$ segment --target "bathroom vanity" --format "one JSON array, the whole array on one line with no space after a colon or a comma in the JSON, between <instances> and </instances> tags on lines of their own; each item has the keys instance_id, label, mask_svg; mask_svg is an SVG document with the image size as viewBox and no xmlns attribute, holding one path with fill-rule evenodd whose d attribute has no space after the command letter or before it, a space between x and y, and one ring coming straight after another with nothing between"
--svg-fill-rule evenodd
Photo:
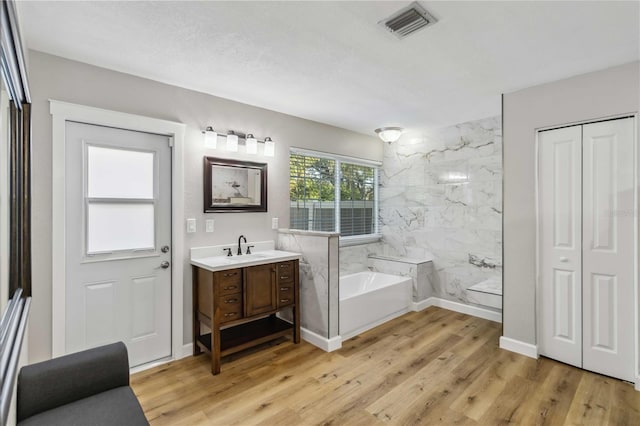
<instances>
[{"instance_id":1,"label":"bathroom vanity","mask_svg":"<svg viewBox=\"0 0 640 426\"><path fill-rule=\"evenodd\" d=\"M193 354L197 355L203 352L211 353L211 370L213 375L220 374L220 361L222 357L283 336L291 335L295 344L300 342L299 277L299 254L271 249L242 255L230 256L218 255L229 246L216 246L214 247L192 249L193 285L193 331L194 339ZM261 243L254 243L258 249ZM206 256L215 252L216 256ZM281 317L290 318L290 322Z\"/></svg>"}]
</instances>

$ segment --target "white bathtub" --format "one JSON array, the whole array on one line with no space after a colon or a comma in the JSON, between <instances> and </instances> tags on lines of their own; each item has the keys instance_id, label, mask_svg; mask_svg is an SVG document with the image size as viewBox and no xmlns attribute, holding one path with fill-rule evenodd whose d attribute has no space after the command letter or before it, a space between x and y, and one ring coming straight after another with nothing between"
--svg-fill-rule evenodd
<instances>
[{"instance_id":1,"label":"white bathtub","mask_svg":"<svg viewBox=\"0 0 640 426\"><path fill-rule=\"evenodd\" d=\"M341 338L345 340L401 315L409 311L411 306L412 292L412 278L375 272L360 272L340 277L339 327Z\"/></svg>"}]
</instances>

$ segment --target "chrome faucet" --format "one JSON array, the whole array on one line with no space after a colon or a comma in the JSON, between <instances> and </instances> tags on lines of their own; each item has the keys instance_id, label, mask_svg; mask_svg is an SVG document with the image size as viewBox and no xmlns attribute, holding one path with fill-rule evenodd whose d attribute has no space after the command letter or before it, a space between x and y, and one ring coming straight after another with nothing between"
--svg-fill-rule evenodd
<instances>
[{"instance_id":1,"label":"chrome faucet","mask_svg":"<svg viewBox=\"0 0 640 426\"><path fill-rule=\"evenodd\" d=\"M247 239L243 236L245 235L241 235L238 239L238 248L237 253L238 255L242 255L241 242L244 238L245 245L247 243Z\"/></svg>"}]
</instances>

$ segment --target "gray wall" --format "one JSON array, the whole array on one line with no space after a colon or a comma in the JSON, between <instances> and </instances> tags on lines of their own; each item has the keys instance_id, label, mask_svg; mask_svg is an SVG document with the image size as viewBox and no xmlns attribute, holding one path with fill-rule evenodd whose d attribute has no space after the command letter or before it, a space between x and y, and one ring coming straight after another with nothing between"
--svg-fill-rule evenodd
<instances>
[{"instance_id":1,"label":"gray wall","mask_svg":"<svg viewBox=\"0 0 640 426\"><path fill-rule=\"evenodd\" d=\"M288 151L291 146L324 151L382 161L382 143L377 138L184 89L30 50L29 73L33 104L33 180L32 188L33 252L33 301L29 337L30 361L34 362L51 357L51 179L52 175L51 152L51 119L48 100L52 99L179 122L187 124L185 139L185 218L197 218L198 233L184 235L185 254L184 261L187 265L190 247L224 244L235 241L241 232L251 241L275 240L277 236L271 229L271 217L278 217L280 227L287 227L289 218L288 185L289 176ZM268 213L223 214L203 214L202 187L202 159L204 155L268 162ZM276 157L267 159L240 153L227 153L220 149L207 151L203 146L201 131L208 125L224 131L231 129L243 132L251 132L261 139L269 135L276 143ZM184 343L191 343L191 270L187 267L184 276ZM215 219L215 233L204 233L204 217Z\"/></svg>"},{"instance_id":2,"label":"gray wall","mask_svg":"<svg viewBox=\"0 0 640 426\"><path fill-rule=\"evenodd\" d=\"M525 89L504 95L503 100L504 175L504 204L503 223L504 229L503 336L531 344L536 344L535 284L536 264L535 165L535 137L537 128L560 125L622 114L638 112L640 108L640 63L637 62Z\"/></svg>"}]
</instances>

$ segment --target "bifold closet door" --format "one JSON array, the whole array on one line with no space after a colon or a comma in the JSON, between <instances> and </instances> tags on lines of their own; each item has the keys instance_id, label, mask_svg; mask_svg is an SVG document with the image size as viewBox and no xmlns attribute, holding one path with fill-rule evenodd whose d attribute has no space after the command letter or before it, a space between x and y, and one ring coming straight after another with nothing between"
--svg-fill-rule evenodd
<instances>
[{"instance_id":1,"label":"bifold closet door","mask_svg":"<svg viewBox=\"0 0 640 426\"><path fill-rule=\"evenodd\" d=\"M582 367L582 302L581 191L581 153L582 133L581 128L577 126L542 132L539 135L539 252L541 288L540 303L540 336L539 349L541 354L578 367Z\"/></svg>"},{"instance_id":2,"label":"bifold closet door","mask_svg":"<svg viewBox=\"0 0 640 426\"><path fill-rule=\"evenodd\" d=\"M583 368L629 381L634 381L634 302L635 232L636 210L634 204L634 151L633 118L628 118L583 125L583 245L582 277L583 282Z\"/></svg>"},{"instance_id":3,"label":"bifold closet door","mask_svg":"<svg viewBox=\"0 0 640 426\"><path fill-rule=\"evenodd\" d=\"M634 381L634 316L635 242L636 234L634 125L633 118L626 118L539 132L539 227L540 321L539 346L540 354L582 368L625 380Z\"/></svg>"}]
</instances>

